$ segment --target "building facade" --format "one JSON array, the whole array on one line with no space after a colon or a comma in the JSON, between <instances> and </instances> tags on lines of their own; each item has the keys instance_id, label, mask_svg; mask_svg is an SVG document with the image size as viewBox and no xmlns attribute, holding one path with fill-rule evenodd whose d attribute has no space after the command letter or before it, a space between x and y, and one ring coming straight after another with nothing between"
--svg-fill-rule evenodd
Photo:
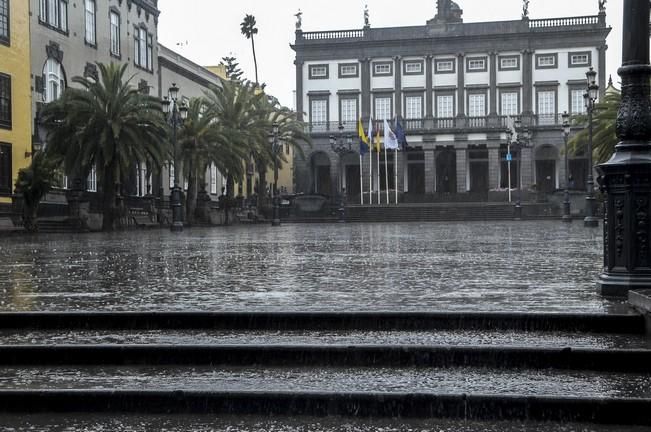
<instances>
[{"instance_id":1,"label":"building facade","mask_svg":"<svg viewBox=\"0 0 651 432\"><path fill-rule=\"evenodd\" d=\"M297 191L335 196L343 186L350 197L369 190L369 180L373 191L397 188L405 201L453 199L502 199L509 187L509 166L512 190L520 183L523 189L551 192L564 186L565 178L561 113L581 114L585 112L586 73L592 66L597 72L601 91L606 87L606 37L610 31L604 10L593 16L552 19L530 19L525 15L521 20L474 23L463 23L461 8L451 1L439 1L437 16L422 26L371 29L367 16L365 28L356 30L303 32L298 22L294 49L296 53L297 110L309 124L314 146L305 149L306 160L296 159ZM397 117L406 131L407 150L388 154L388 170L392 174L397 163L397 180L385 174L384 154L380 166L369 164L367 154L360 168L357 146L357 121L360 117L367 130L370 116L374 121L374 131L382 130L382 120L387 119L393 124ZM532 138L520 151L515 147L508 153L506 128L514 119L520 119ZM574 188L584 187L589 165L585 156L575 156L568 163ZM333 138L353 137L352 151L338 158L328 142Z\"/></svg>"},{"instance_id":2,"label":"building facade","mask_svg":"<svg viewBox=\"0 0 651 432\"><path fill-rule=\"evenodd\" d=\"M0 204L6 204L11 202L11 195L19 170L28 166L31 162L32 148L31 134L32 128L30 83L29 6L24 0L0 0Z\"/></svg>"}]
</instances>

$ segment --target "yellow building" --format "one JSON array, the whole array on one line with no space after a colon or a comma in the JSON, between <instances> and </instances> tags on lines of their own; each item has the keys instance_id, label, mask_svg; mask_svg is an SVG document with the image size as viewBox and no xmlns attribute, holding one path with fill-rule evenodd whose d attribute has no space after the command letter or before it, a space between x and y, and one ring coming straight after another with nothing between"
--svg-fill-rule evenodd
<instances>
[{"instance_id":1,"label":"yellow building","mask_svg":"<svg viewBox=\"0 0 651 432\"><path fill-rule=\"evenodd\" d=\"M30 83L30 33L29 2L24 0L0 0L0 204L10 203L18 171L30 165L32 150L31 92Z\"/></svg>"}]
</instances>

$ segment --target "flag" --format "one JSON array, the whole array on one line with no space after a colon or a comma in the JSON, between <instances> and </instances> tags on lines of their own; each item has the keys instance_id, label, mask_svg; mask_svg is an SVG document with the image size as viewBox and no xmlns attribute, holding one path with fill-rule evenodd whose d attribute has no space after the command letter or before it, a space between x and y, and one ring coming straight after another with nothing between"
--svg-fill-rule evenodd
<instances>
[{"instance_id":1,"label":"flag","mask_svg":"<svg viewBox=\"0 0 651 432\"><path fill-rule=\"evenodd\" d=\"M398 140L394 132L390 128L387 120L385 118L384 123L384 145L385 149L397 149L399 145L398 144Z\"/></svg>"},{"instance_id":2,"label":"flag","mask_svg":"<svg viewBox=\"0 0 651 432\"><path fill-rule=\"evenodd\" d=\"M376 130L375 144L375 151L379 154L381 150L381 145L380 132L379 127L377 131Z\"/></svg>"},{"instance_id":3,"label":"flag","mask_svg":"<svg viewBox=\"0 0 651 432\"><path fill-rule=\"evenodd\" d=\"M363 127L361 117L358 121L358 134L360 142L360 144L359 142L360 148L359 152L361 156L365 155L369 150L369 141L367 136L366 135Z\"/></svg>"},{"instance_id":4,"label":"flag","mask_svg":"<svg viewBox=\"0 0 651 432\"><path fill-rule=\"evenodd\" d=\"M372 118L370 115L369 118L368 135L368 142L370 147L372 145L373 137L373 125Z\"/></svg>"},{"instance_id":5,"label":"flag","mask_svg":"<svg viewBox=\"0 0 651 432\"><path fill-rule=\"evenodd\" d=\"M515 122L513 118L509 116L507 118L507 123L508 129L510 129L512 136L512 142L514 142L518 140L518 134L515 127Z\"/></svg>"},{"instance_id":6,"label":"flag","mask_svg":"<svg viewBox=\"0 0 651 432\"><path fill-rule=\"evenodd\" d=\"M408 146L408 144L404 130L401 125L398 118L396 118L396 123L395 132L396 138L397 136L398 143L402 148L404 151Z\"/></svg>"}]
</instances>

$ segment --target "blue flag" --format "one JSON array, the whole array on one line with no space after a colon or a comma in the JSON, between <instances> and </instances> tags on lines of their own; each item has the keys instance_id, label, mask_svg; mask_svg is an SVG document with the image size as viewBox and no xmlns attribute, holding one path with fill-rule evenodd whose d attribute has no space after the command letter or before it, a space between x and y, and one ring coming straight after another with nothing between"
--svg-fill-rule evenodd
<instances>
[{"instance_id":1,"label":"blue flag","mask_svg":"<svg viewBox=\"0 0 651 432\"><path fill-rule=\"evenodd\" d=\"M398 118L396 118L395 134L397 138L399 144L403 150L407 148L408 146L407 140L406 137L404 130L401 125Z\"/></svg>"},{"instance_id":2,"label":"blue flag","mask_svg":"<svg viewBox=\"0 0 651 432\"><path fill-rule=\"evenodd\" d=\"M361 117L358 121L358 134L360 142L360 149L359 151L361 156L363 156L367 153L369 152L369 147L370 147L368 139L363 128Z\"/></svg>"}]
</instances>

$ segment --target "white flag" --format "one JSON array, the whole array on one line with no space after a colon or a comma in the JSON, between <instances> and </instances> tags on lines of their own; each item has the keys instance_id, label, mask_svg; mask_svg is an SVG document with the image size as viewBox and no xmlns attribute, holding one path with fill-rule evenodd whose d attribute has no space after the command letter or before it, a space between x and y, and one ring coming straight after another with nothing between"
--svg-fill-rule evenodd
<instances>
[{"instance_id":1,"label":"white flag","mask_svg":"<svg viewBox=\"0 0 651 432\"><path fill-rule=\"evenodd\" d=\"M394 132L390 128L388 123L386 119L384 121L384 145L385 149L397 149L399 146L398 140Z\"/></svg>"},{"instance_id":2,"label":"white flag","mask_svg":"<svg viewBox=\"0 0 651 432\"><path fill-rule=\"evenodd\" d=\"M368 140L371 153L373 149L373 125L372 118L373 117L369 116L368 136Z\"/></svg>"}]
</instances>

